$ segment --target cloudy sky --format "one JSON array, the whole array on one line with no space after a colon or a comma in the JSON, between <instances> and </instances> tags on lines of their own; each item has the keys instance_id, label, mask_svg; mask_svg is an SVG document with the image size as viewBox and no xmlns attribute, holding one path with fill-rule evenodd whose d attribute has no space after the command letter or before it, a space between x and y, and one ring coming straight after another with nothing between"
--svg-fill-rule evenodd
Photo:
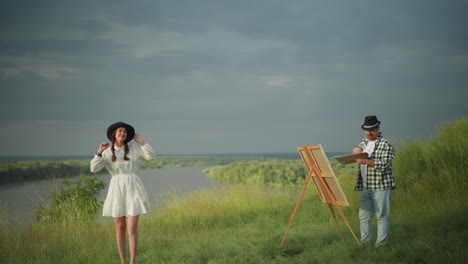
<instances>
[{"instance_id":1,"label":"cloudy sky","mask_svg":"<svg viewBox=\"0 0 468 264\"><path fill-rule=\"evenodd\" d=\"M0 148L0 156L43 155L93 155L99 143L106 140L105 133L108 126L117 121L129 122L161 154L253 153L266 152L296 152L296 147L306 144L322 144L326 152L349 151L364 135L360 128L365 115L376 115L382 121L381 130L384 136L397 140L406 140L430 136L438 124L468 116L468 2L447 0L442 1L320 0L271 0L255 1L187 0L107 1L85 0L76 1L50 0L39 1L5 0L0 2L0 133L4 139Z\"/></svg>"}]
</instances>

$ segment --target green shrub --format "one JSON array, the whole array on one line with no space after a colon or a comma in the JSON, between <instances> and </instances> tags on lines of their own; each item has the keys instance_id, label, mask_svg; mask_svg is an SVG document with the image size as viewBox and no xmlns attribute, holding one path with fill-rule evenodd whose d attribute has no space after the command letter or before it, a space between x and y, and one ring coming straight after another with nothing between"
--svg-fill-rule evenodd
<instances>
[{"instance_id":1,"label":"green shrub","mask_svg":"<svg viewBox=\"0 0 468 264\"><path fill-rule=\"evenodd\" d=\"M104 188L104 181L93 177L80 176L77 180L73 182L67 180L63 180L63 184L59 189L53 190L44 202L36 207L34 217L35 220L39 222L56 223L76 223L94 221L97 216L97 213L101 208L103 202L98 200L97 198L99 194Z\"/></svg>"}]
</instances>

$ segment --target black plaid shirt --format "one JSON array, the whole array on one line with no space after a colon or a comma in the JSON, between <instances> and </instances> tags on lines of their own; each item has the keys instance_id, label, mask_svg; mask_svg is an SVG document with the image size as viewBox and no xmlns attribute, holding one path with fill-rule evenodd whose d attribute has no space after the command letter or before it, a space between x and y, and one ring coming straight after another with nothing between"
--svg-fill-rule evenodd
<instances>
[{"instance_id":1,"label":"black plaid shirt","mask_svg":"<svg viewBox=\"0 0 468 264\"><path fill-rule=\"evenodd\" d=\"M367 189L376 191L379 190L392 189L396 188L395 180L393 174L392 165L392 161L396 154L395 150L387 139L383 138L380 132L376 141L374 151L370 157L375 163L375 167L367 166ZM355 188L356 191L363 191L363 184L360 167L358 170L357 180ZM360 145L361 149L365 148L369 141L367 138L366 138L361 141Z\"/></svg>"}]
</instances>

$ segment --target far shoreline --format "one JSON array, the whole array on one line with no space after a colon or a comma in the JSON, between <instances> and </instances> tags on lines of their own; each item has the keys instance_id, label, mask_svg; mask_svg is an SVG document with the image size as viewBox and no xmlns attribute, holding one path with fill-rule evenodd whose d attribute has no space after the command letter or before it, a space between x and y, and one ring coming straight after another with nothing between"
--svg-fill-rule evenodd
<instances>
[{"instance_id":1,"label":"far shoreline","mask_svg":"<svg viewBox=\"0 0 468 264\"><path fill-rule=\"evenodd\" d=\"M299 159L301 158L298 152L267 152L263 153L221 153L199 154L156 154L156 159L159 157L203 157L201 156L210 157L227 157L232 156L236 157L241 156L267 158L292 159ZM91 159L94 157L91 155L47 155L42 156L30 155L32 156L24 155L19 155L17 156L0 156L0 161L17 161L40 160L64 160L87 159ZM350 154L347 152L326 152L327 156L330 157L341 155Z\"/></svg>"}]
</instances>

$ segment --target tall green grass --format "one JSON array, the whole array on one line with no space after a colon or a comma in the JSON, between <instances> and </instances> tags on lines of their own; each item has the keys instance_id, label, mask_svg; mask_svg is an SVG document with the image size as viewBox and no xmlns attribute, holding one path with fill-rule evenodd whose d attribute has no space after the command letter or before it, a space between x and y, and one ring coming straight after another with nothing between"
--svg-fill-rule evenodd
<instances>
[{"instance_id":1,"label":"tall green grass","mask_svg":"<svg viewBox=\"0 0 468 264\"><path fill-rule=\"evenodd\" d=\"M394 162L394 171L398 178L399 186L395 194L405 197L410 202L405 202L398 207L407 209L402 213L417 212L423 210L430 212L427 208L432 208L434 214L438 209L451 208L461 208L465 206L468 195L466 188L468 185L468 118L463 118L449 123L445 123L438 126L438 132L436 136L426 140L420 139L404 144L398 152Z\"/></svg>"},{"instance_id":2,"label":"tall green grass","mask_svg":"<svg viewBox=\"0 0 468 264\"><path fill-rule=\"evenodd\" d=\"M415 140L407 143L401 143L403 151L398 153L396 160L396 171L401 174L414 173L420 174L431 173L439 173L437 172L464 170L468 168L468 118L466 117L447 123L439 124L436 136L432 138Z\"/></svg>"},{"instance_id":3,"label":"tall green grass","mask_svg":"<svg viewBox=\"0 0 468 264\"><path fill-rule=\"evenodd\" d=\"M338 219L345 238L341 239L327 206L320 201L313 186L309 186L283 247L279 246L298 197L297 189L269 188L259 185L230 185L213 189L197 191L188 195L172 192L165 193L154 202L156 206L149 214L141 216L139 227L138 263L460 263L468 263L468 210L466 189L468 174L466 162L468 118L464 118L440 126L436 137L407 143L398 147L394 167L398 187L394 190L392 200L392 220L389 245L377 249L370 245L358 246L341 219ZM10 209L4 207L0 219L0 263L119 263L112 219L102 218L98 221L80 225L51 223L35 224L25 227L18 226ZM350 207L343 207L344 213L355 233L359 235L358 207L359 203L359 192L354 192L356 167L350 165L334 170L350 203Z\"/></svg>"}]
</instances>

